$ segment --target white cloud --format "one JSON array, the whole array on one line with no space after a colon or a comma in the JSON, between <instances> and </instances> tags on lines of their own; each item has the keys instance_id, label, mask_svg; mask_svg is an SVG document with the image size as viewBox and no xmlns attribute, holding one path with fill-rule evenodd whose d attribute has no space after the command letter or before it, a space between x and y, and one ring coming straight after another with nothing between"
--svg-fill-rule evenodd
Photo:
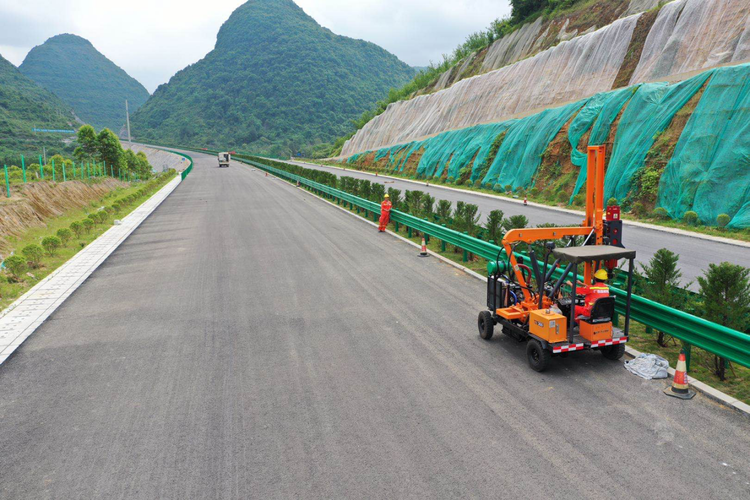
<instances>
[{"instance_id":1,"label":"white cloud","mask_svg":"<svg viewBox=\"0 0 750 500\"><path fill-rule=\"evenodd\" d=\"M152 91L182 68L200 59L213 48L218 30L234 9L244 2L240 0L130 0L126 2L102 2L98 0L33 0L24 2L1 2L0 7L0 54L18 66L29 50L57 33L73 33L90 40L96 48ZM305 0L294 0L312 17L335 33L374 42L395 54L408 64L421 66L440 59L441 54L451 52L469 33L487 27L492 20L509 12L508 0Z\"/></svg>"}]
</instances>

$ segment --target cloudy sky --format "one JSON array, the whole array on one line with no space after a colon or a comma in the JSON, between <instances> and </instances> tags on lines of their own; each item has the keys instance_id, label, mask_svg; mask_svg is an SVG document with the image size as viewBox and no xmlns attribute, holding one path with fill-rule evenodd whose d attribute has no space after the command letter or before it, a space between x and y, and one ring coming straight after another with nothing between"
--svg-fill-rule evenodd
<instances>
[{"instance_id":1,"label":"cloudy sky","mask_svg":"<svg viewBox=\"0 0 750 500\"><path fill-rule=\"evenodd\" d=\"M90 40L98 50L141 82L151 93L159 84L167 82L175 72L200 59L213 48L219 27L244 0L131 0L121 2L94 0L0 0L0 54L18 66L31 48L60 33L74 33ZM450 51L470 33L487 27L493 19L507 15L510 10L507 0L295 0L304 10L321 24L338 34L364 39L380 45L411 65L424 66Z\"/></svg>"}]
</instances>

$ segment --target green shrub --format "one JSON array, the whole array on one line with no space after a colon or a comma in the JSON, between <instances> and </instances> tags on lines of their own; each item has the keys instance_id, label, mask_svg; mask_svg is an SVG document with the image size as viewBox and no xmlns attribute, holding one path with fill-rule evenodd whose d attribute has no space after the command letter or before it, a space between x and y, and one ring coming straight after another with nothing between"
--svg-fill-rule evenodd
<instances>
[{"instance_id":1,"label":"green shrub","mask_svg":"<svg viewBox=\"0 0 750 500\"><path fill-rule=\"evenodd\" d=\"M477 179L473 184L474 188L480 188L482 187L481 183L481 179Z\"/></svg>"},{"instance_id":2,"label":"green shrub","mask_svg":"<svg viewBox=\"0 0 750 500\"><path fill-rule=\"evenodd\" d=\"M717 216L717 226L721 229L723 229L728 225L731 220L731 217L727 214L723 213Z\"/></svg>"},{"instance_id":3,"label":"green shrub","mask_svg":"<svg viewBox=\"0 0 750 500\"><path fill-rule=\"evenodd\" d=\"M450 201L446 200L439 200L437 206L436 210L436 214L441 224L443 223L447 223L450 217L452 209Z\"/></svg>"},{"instance_id":4,"label":"green shrub","mask_svg":"<svg viewBox=\"0 0 750 500\"><path fill-rule=\"evenodd\" d=\"M573 199L573 204L576 206L583 206L585 202L585 196L582 194L577 194Z\"/></svg>"},{"instance_id":5,"label":"green shrub","mask_svg":"<svg viewBox=\"0 0 750 500\"><path fill-rule=\"evenodd\" d=\"M633 203L631 211L634 215L639 216L643 216L645 213L645 206L642 204L644 203L637 202Z\"/></svg>"},{"instance_id":6,"label":"green shrub","mask_svg":"<svg viewBox=\"0 0 750 500\"><path fill-rule=\"evenodd\" d=\"M698 221L698 215L696 212L692 211L687 211L683 216L683 220L686 224L691 225L696 225Z\"/></svg>"},{"instance_id":7,"label":"green shrub","mask_svg":"<svg viewBox=\"0 0 750 500\"><path fill-rule=\"evenodd\" d=\"M662 220L667 220L669 219L669 215L666 209L662 207L656 207L652 212L652 216L657 219Z\"/></svg>"},{"instance_id":8,"label":"green shrub","mask_svg":"<svg viewBox=\"0 0 750 500\"><path fill-rule=\"evenodd\" d=\"M73 235L71 230L67 228L62 228L57 231L56 235L61 241L63 246L67 246L68 241L72 238Z\"/></svg>"},{"instance_id":9,"label":"green shrub","mask_svg":"<svg viewBox=\"0 0 750 500\"><path fill-rule=\"evenodd\" d=\"M27 259L29 263L32 268L37 268L40 266L44 251L40 245L36 244L29 244L22 249L22 253Z\"/></svg>"},{"instance_id":10,"label":"green shrub","mask_svg":"<svg viewBox=\"0 0 750 500\"><path fill-rule=\"evenodd\" d=\"M505 190L507 193L511 193L512 191L512 185L510 184L506 184L505 186Z\"/></svg>"},{"instance_id":11,"label":"green shrub","mask_svg":"<svg viewBox=\"0 0 750 500\"><path fill-rule=\"evenodd\" d=\"M556 200L557 198L557 202L567 204L569 200L569 195L563 191L560 191L557 195Z\"/></svg>"},{"instance_id":12,"label":"green shrub","mask_svg":"<svg viewBox=\"0 0 750 500\"><path fill-rule=\"evenodd\" d=\"M538 196L540 192L539 188L535 187L534 187L530 189L528 193L530 196L534 197Z\"/></svg>"},{"instance_id":13,"label":"green shrub","mask_svg":"<svg viewBox=\"0 0 750 500\"><path fill-rule=\"evenodd\" d=\"M105 223L108 219L108 214L105 210L101 210L95 213L95 215L99 223Z\"/></svg>"},{"instance_id":14,"label":"green shrub","mask_svg":"<svg viewBox=\"0 0 750 500\"><path fill-rule=\"evenodd\" d=\"M497 209L490 212L484 227L486 236L488 240L493 240L496 244L500 245L503 237L503 233L502 226L504 214L502 210Z\"/></svg>"},{"instance_id":15,"label":"green shrub","mask_svg":"<svg viewBox=\"0 0 750 500\"><path fill-rule=\"evenodd\" d=\"M495 184L492 189L492 190L496 192L501 193L503 192L503 186L499 184Z\"/></svg>"},{"instance_id":16,"label":"green shrub","mask_svg":"<svg viewBox=\"0 0 750 500\"><path fill-rule=\"evenodd\" d=\"M709 264L709 269L705 272L703 277L698 277L700 295L703 301L703 316L708 320L741 332L746 331L750 326L750 269L723 261L720 265ZM714 370L721 380L725 380L725 360L715 356L714 363Z\"/></svg>"},{"instance_id":17,"label":"green shrub","mask_svg":"<svg viewBox=\"0 0 750 500\"><path fill-rule=\"evenodd\" d=\"M98 215L95 213L91 213L93 214L89 214L85 220L90 220L93 224L95 226L98 224L99 220Z\"/></svg>"},{"instance_id":18,"label":"green shrub","mask_svg":"<svg viewBox=\"0 0 750 500\"><path fill-rule=\"evenodd\" d=\"M86 218L81 221L82 224L85 232L88 234L94 226L94 222L91 218Z\"/></svg>"},{"instance_id":19,"label":"green shrub","mask_svg":"<svg viewBox=\"0 0 750 500\"><path fill-rule=\"evenodd\" d=\"M75 221L74 221L69 226L72 232L75 234L76 238L80 238L80 237L84 230L84 228L81 222Z\"/></svg>"},{"instance_id":20,"label":"green shrub","mask_svg":"<svg viewBox=\"0 0 750 500\"><path fill-rule=\"evenodd\" d=\"M17 255L12 255L3 261L7 270L12 278L16 281L20 280L22 275L26 272L27 268L27 264L26 260L22 257Z\"/></svg>"},{"instance_id":21,"label":"green shrub","mask_svg":"<svg viewBox=\"0 0 750 500\"><path fill-rule=\"evenodd\" d=\"M612 197L608 199L607 202L606 206L618 206L618 201L616 198Z\"/></svg>"},{"instance_id":22,"label":"green shrub","mask_svg":"<svg viewBox=\"0 0 750 500\"><path fill-rule=\"evenodd\" d=\"M520 187L516 189L516 193L520 196L524 196L526 194L526 190L522 187Z\"/></svg>"},{"instance_id":23,"label":"green shrub","mask_svg":"<svg viewBox=\"0 0 750 500\"><path fill-rule=\"evenodd\" d=\"M503 220L503 227L507 230L518 229L522 229L528 226L528 219L523 214L517 214L519 215L514 215L509 218Z\"/></svg>"},{"instance_id":24,"label":"green shrub","mask_svg":"<svg viewBox=\"0 0 750 500\"><path fill-rule=\"evenodd\" d=\"M60 238L53 236L46 236L42 241L42 246L50 256L54 256L57 250L62 244Z\"/></svg>"}]
</instances>

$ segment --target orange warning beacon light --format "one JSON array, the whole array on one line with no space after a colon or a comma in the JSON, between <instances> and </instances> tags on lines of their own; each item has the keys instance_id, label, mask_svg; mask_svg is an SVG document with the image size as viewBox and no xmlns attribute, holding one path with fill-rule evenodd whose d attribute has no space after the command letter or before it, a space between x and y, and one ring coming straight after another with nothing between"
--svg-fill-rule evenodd
<instances>
[{"instance_id":1,"label":"orange warning beacon light","mask_svg":"<svg viewBox=\"0 0 750 500\"><path fill-rule=\"evenodd\" d=\"M507 232L502 242L503 251L488 266L487 310L481 311L478 321L480 336L486 340L492 339L494 325L500 325L504 333L527 343L527 356L533 370L542 371L547 368L553 355L588 349L600 350L606 358L615 360L622 358L628 337L635 251L625 249L622 245L622 223L619 216L619 207L608 207L605 220L604 200L605 146L590 146L588 152L585 218L580 226L564 227L516 229ZM629 263L627 293L625 297L612 296L603 276L611 276L604 269L614 270L617 260L626 259ZM623 331L614 326L616 301L625 299L625 321ZM527 257L515 254L516 246L523 243L528 249ZM579 270L582 266L583 276L579 285ZM536 256L541 251L541 262ZM555 259L550 266L550 257Z\"/></svg>"}]
</instances>

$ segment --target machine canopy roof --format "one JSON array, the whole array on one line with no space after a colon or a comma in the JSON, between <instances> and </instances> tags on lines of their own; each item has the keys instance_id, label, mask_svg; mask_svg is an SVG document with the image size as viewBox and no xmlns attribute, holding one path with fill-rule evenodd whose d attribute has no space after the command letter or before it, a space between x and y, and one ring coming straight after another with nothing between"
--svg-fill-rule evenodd
<instances>
[{"instance_id":1,"label":"machine canopy roof","mask_svg":"<svg viewBox=\"0 0 750 500\"><path fill-rule=\"evenodd\" d=\"M635 258L636 251L614 246L602 245L591 245L589 246L573 247L561 248L553 250L553 254L555 257L571 263L577 263L608 260L618 260L623 258L630 259Z\"/></svg>"}]
</instances>

